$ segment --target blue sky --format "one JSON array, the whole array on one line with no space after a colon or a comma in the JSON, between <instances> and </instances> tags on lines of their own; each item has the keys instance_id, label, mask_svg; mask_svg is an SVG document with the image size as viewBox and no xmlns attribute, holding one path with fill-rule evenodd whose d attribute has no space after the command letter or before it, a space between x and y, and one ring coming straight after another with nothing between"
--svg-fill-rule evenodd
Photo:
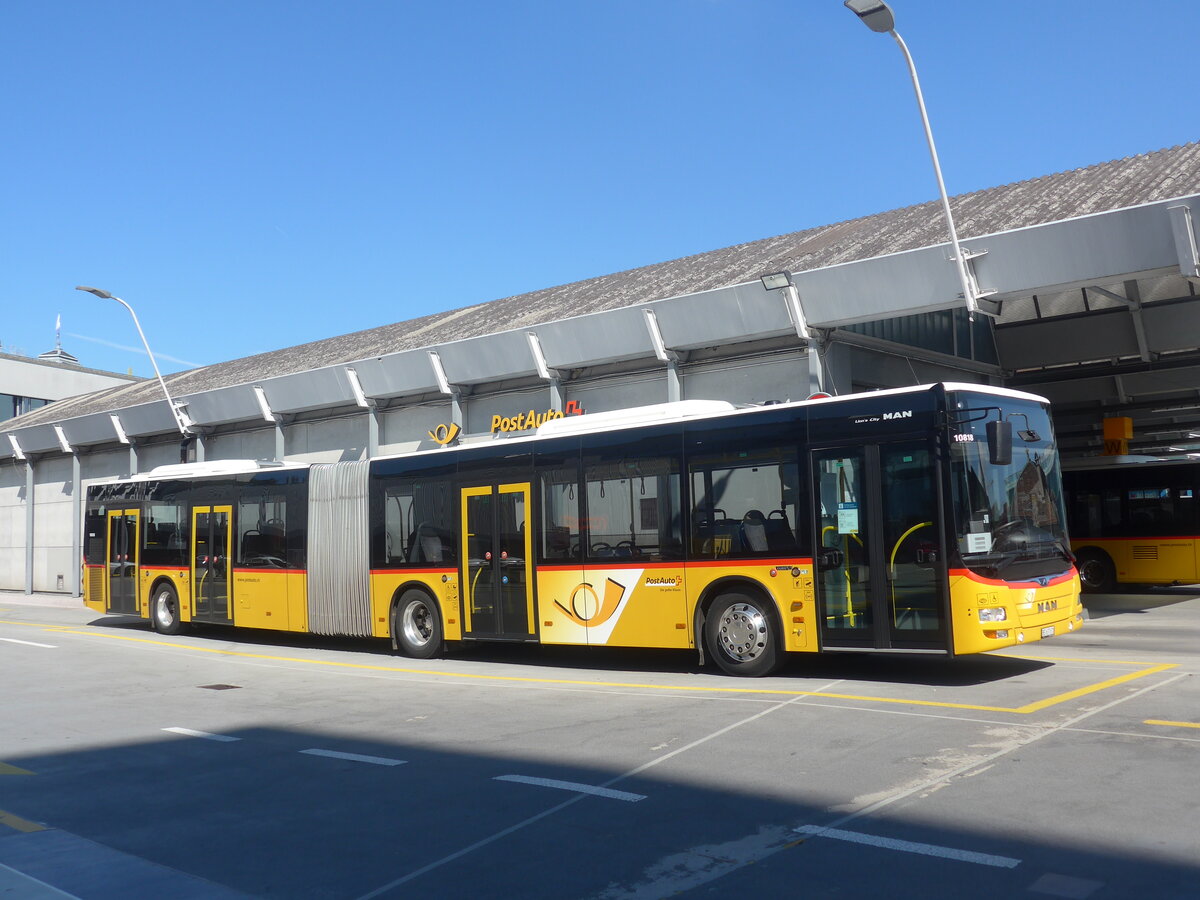
<instances>
[{"instance_id":1,"label":"blue sky","mask_svg":"<svg viewBox=\"0 0 1200 900\"><path fill-rule=\"evenodd\" d=\"M102 287L132 303L165 372L221 361L929 200L937 190L902 55L889 37L868 32L838 0L546 0L399 2L9 0L0 9L4 119L0 346L31 355L53 348L55 316L62 315L63 345L89 367L152 374L130 319L121 307L72 290L79 283ZM893 0L898 28L916 58L950 194L979 189L1200 139L1193 113L1195 70L1190 38L1200 31L1200 5L1172 0L992 0Z\"/></svg>"}]
</instances>

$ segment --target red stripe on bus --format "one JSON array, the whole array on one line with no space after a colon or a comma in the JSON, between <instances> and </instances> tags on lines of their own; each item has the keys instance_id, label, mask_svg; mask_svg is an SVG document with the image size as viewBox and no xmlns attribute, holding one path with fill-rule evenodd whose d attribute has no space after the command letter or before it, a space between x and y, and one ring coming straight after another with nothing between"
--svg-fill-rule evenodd
<instances>
[{"instance_id":1,"label":"red stripe on bus","mask_svg":"<svg viewBox=\"0 0 1200 900\"><path fill-rule=\"evenodd\" d=\"M968 569L951 569L948 574L952 577L964 577L974 582L990 586L1018 588L1036 588L1054 586L1070 581L1075 575L1074 569L1049 581L1044 585L1035 581L1008 581L987 578L979 575Z\"/></svg>"},{"instance_id":2,"label":"red stripe on bus","mask_svg":"<svg viewBox=\"0 0 1200 900\"><path fill-rule=\"evenodd\" d=\"M576 571L581 569L642 568L681 568L685 569L694 568L720 567L731 568L737 567L746 568L788 568L796 566L813 564L811 559L780 558L772 560L744 560L699 560L686 562L680 561L640 561L631 558L623 561L614 561L548 565L542 564L536 566L537 571Z\"/></svg>"},{"instance_id":3,"label":"red stripe on bus","mask_svg":"<svg viewBox=\"0 0 1200 900\"><path fill-rule=\"evenodd\" d=\"M252 568L234 567L232 571L236 574L248 572L253 573L270 573L303 574L308 570L296 568L280 568L276 567L260 568Z\"/></svg>"},{"instance_id":4,"label":"red stripe on bus","mask_svg":"<svg viewBox=\"0 0 1200 900\"><path fill-rule=\"evenodd\" d=\"M458 568L432 568L420 567L414 568L404 567L406 568L384 569L370 569L370 575L413 574L457 574Z\"/></svg>"},{"instance_id":5,"label":"red stripe on bus","mask_svg":"<svg viewBox=\"0 0 1200 900\"><path fill-rule=\"evenodd\" d=\"M1200 536L1182 535L1169 536L1154 535L1150 536L1100 537L1078 538L1071 538L1072 545L1084 545L1107 541L1129 541L1147 543L1152 543L1176 541L1195 541L1200 540Z\"/></svg>"}]
</instances>

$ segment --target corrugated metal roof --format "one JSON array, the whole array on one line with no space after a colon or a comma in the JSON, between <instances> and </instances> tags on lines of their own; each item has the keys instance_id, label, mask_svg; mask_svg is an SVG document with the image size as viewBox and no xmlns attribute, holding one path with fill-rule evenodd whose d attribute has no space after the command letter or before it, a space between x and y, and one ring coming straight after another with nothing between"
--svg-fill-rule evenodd
<instances>
[{"instance_id":1,"label":"corrugated metal roof","mask_svg":"<svg viewBox=\"0 0 1200 900\"><path fill-rule=\"evenodd\" d=\"M498 322L514 329L752 281L766 271L800 272L938 244L946 240L945 223L938 200L918 205L724 248L595 278L541 290L174 374L167 378L172 395L181 396L312 369L494 333ZM952 197L951 202L958 230L964 239L1174 198L1200 192L1200 143L1193 143ZM144 382L59 402L2 424L0 431L161 400L157 382Z\"/></svg>"}]
</instances>

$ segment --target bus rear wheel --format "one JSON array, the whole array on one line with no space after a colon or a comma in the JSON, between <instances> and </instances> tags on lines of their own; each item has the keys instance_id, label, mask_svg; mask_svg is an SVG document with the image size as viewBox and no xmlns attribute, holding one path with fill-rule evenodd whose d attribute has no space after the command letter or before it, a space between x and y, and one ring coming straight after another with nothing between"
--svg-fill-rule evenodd
<instances>
[{"instance_id":1,"label":"bus rear wheel","mask_svg":"<svg viewBox=\"0 0 1200 900\"><path fill-rule=\"evenodd\" d=\"M1110 557L1102 551L1094 549L1086 549L1080 551L1077 556L1077 567L1079 572L1082 590L1089 592L1112 592L1116 586L1116 576L1115 567Z\"/></svg>"},{"instance_id":2,"label":"bus rear wheel","mask_svg":"<svg viewBox=\"0 0 1200 900\"><path fill-rule=\"evenodd\" d=\"M443 641L440 612L435 602L423 591L412 589L404 592L393 608L392 634L395 645L403 655L413 658L430 659L439 653Z\"/></svg>"},{"instance_id":3,"label":"bus rear wheel","mask_svg":"<svg viewBox=\"0 0 1200 900\"><path fill-rule=\"evenodd\" d=\"M718 597L706 616L705 631L709 651L723 671L731 675L750 677L765 676L775 671L782 661L776 629L767 604L757 597L740 593L728 593Z\"/></svg>"},{"instance_id":4,"label":"bus rear wheel","mask_svg":"<svg viewBox=\"0 0 1200 900\"><path fill-rule=\"evenodd\" d=\"M182 627L179 602L175 589L167 582L155 589L151 603L151 619L153 628L160 634L169 635L178 634Z\"/></svg>"}]
</instances>

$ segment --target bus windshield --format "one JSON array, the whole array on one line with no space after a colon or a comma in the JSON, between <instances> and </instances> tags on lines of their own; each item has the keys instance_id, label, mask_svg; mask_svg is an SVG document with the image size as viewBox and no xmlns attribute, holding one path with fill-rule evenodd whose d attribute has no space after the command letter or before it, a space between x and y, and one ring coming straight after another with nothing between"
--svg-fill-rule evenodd
<instances>
[{"instance_id":1,"label":"bus windshield","mask_svg":"<svg viewBox=\"0 0 1200 900\"><path fill-rule=\"evenodd\" d=\"M960 393L952 398L950 435L952 491L957 547L964 565L980 576L1008 581L1020 581L1060 574L1071 565L1058 455L1046 406L1030 401ZM991 463L986 422L998 420L1009 422L1012 428L1012 452L1009 464Z\"/></svg>"}]
</instances>

